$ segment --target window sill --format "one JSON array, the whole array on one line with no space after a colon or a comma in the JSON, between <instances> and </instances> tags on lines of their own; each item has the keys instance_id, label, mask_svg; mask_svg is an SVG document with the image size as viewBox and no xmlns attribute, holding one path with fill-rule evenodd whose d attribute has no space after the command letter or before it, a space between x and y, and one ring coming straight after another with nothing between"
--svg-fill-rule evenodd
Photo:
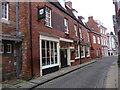
<instances>
[{"instance_id":1,"label":"window sill","mask_svg":"<svg viewBox=\"0 0 120 90\"><path fill-rule=\"evenodd\" d=\"M86 56L89 58L90 56L91 55Z\"/></svg>"},{"instance_id":2,"label":"window sill","mask_svg":"<svg viewBox=\"0 0 120 90\"><path fill-rule=\"evenodd\" d=\"M44 25L47 27L52 29L54 27L50 26Z\"/></svg>"},{"instance_id":3,"label":"window sill","mask_svg":"<svg viewBox=\"0 0 120 90\"><path fill-rule=\"evenodd\" d=\"M45 69L57 66L59 66L59 64L52 64L54 65L50 65L42 66L42 69Z\"/></svg>"},{"instance_id":4,"label":"window sill","mask_svg":"<svg viewBox=\"0 0 120 90\"><path fill-rule=\"evenodd\" d=\"M80 57L83 58L85 58L85 56Z\"/></svg>"},{"instance_id":5,"label":"window sill","mask_svg":"<svg viewBox=\"0 0 120 90\"><path fill-rule=\"evenodd\" d=\"M64 33L67 35L69 35L69 33L67 32Z\"/></svg>"},{"instance_id":6,"label":"window sill","mask_svg":"<svg viewBox=\"0 0 120 90\"><path fill-rule=\"evenodd\" d=\"M75 59L80 59L80 57L76 57Z\"/></svg>"},{"instance_id":7,"label":"window sill","mask_svg":"<svg viewBox=\"0 0 120 90\"><path fill-rule=\"evenodd\" d=\"M3 17L0 21L3 23L10 24L10 23L7 19L3 19Z\"/></svg>"}]
</instances>

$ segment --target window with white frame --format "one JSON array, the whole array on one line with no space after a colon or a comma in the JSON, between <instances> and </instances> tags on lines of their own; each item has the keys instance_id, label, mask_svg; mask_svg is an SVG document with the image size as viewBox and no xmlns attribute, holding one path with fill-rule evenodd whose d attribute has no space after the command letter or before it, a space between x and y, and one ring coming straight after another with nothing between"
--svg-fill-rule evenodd
<instances>
[{"instance_id":1,"label":"window with white frame","mask_svg":"<svg viewBox=\"0 0 120 90\"><path fill-rule=\"evenodd\" d=\"M87 32L88 42L90 42L89 32L88 34Z\"/></svg>"},{"instance_id":2,"label":"window with white frame","mask_svg":"<svg viewBox=\"0 0 120 90\"><path fill-rule=\"evenodd\" d=\"M65 33L69 34L67 33L69 33L68 26L68 21L65 17L64 21L65 29Z\"/></svg>"},{"instance_id":3,"label":"window with white frame","mask_svg":"<svg viewBox=\"0 0 120 90\"><path fill-rule=\"evenodd\" d=\"M74 25L75 34L77 37L77 27L78 26Z\"/></svg>"},{"instance_id":4,"label":"window with white frame","mask_svg":"<svg viewBox=\"0 0 120 90\"><path fill-rule=\"evenodd\" d=\"M93 43L96 43L96 38L97 37L93 36Z\"/></svg>"},{"instance_id":5,"label":"window with white frame","mask_svg":"<svg viewBox=\"0 0 120 90\"><path fill-rule=\"evenodd\" d=\"M8 20L8 3L6 2L2 2L2 19Z\"/></svg>"},{"instance_id":6,"label":"window with white frame","mask_svg":"<svg viewBox=\"0 0 120 90\"><path fill-rule=\"evenodd\" d=\"M86 47L86 56L89 57L90 55L90 48L88 47Z\"/></svg>"},{"instance_id":7,"label":"window with white frame","mask_svg":"<svg viewBox=\"0 0 120 90\"><path fill-rule=\"evenodd\" d=\"M96 53L97 57L99 54L99 50L97 48Z\"/></svg>"},{"instance_id":8,"label":"window with white frame","mask_svg":"<svg viewBox=\"0 0 120 90\"><path fill-rule=\"evenodd\" d=\"M82 38L82 32L81 28L79 28L80 38Z\"/></svg>"},{"instance_id":9,"label":"window with white frame","mask_svg":"<svg viewBox=\"0 0 120 90\"><path fill-rule=\"evenodd\" d=\"M98 37L98 44L100 44L100 37Z\"/></svg>"},{"instance_id":10,"label":"window with white frame","mask_svg":"<svg viewBox=\"0 0 120 90\"><path fill-rule=\"evenodd\" d=\"M4 44L2 43L0 43L0 54L4 53Z\"/></svg>"},{"instance_id":11,"label":"window with white frame","mask_svg":"<svg viewBox=\"0 0 120 90\"><path fill-rule=\"evenodd\" d=\"M6 53L12 53L12 45L11 44L7 44L6 49Z\"/></svg>"},{"instance_id":12,"label":"window with white frame","mask_svg":"<svg viewBox=\"0 0 120 90\"><path fill-rule=\"evenodd\" d=\"M47 7L46 8L45 13L46 11L45 23L46 26L51 27L51 9Z\"/></svg>"},{"instance_id":13,"label":"window with white frame","mask_svg":"<svg viewBox=\"0 0 120 90\"><path fill-rule=\"evenodd\" d=\"M81 58L84 58L85 56L85 46L81 46Z\"/></svg>"},{"instance_id":14,"label":"window with white frame","mask_svg":"<svg viewBox=\"0 0 120 90\"><path fill-rule=\"evenodd\" d=\"M49 41L42 40L41 46L42 44L41 49L42 47L42 66L48 66L56 64L58 64L58 58L57 60L58 56L57 46L57 42Z\"/></svg>"},{"instance_id":15,"label":"window with white frame","mask_svg":"<svg viewBox=\"0 0 120 90\"><path fill-rule=\"evenodd\" d=\"M78 44L75 46L76 54L76 58L80 58L80 48Z\"/></svg>"}]
</instances>

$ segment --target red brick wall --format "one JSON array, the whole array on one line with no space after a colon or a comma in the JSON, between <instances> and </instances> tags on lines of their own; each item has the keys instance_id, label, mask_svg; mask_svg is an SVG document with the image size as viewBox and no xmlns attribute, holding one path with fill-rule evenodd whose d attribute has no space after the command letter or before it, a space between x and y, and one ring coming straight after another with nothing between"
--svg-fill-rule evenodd
<instances>
[{"instance_id":1,"label":"red brick wall","mask_svg":"<svg viewBox=\"0 0 120 90\"><path fill-rule=\"evenodd\" d=\"M91 49L91 57L92 59L101 57L102 55L102 53L101 44L98 44L98 37L101 37L100 32L100 30L97 23L96 22L93 18L92 16L88 18L88 22L86 24L89 28L97 33L92 32L89 33L90 37ZM93 43L93 36L97 37L96 38L96 43ZM96 51L98 48L99 52L98 56L96 55ZM100 34L96 34L98 33L99 33Z\"/></svg>"}]
</instances>

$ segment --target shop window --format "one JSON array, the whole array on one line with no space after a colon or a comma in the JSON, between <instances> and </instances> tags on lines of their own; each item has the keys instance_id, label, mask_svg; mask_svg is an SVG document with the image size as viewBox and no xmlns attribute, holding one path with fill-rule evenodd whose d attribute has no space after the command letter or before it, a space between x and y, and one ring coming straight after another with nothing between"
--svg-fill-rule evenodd
<instances>
[{"instance_id":1,"label":"shop window","mask_svg":"<svg viewBox=\"0 0 120 90\"><path fill-rule=\"evenodd\" d=\"M57 52L58 54L57 50L57 43L55 42L42 40L42 66L47 66L55 64L59 63L58 62L57 58L58 56Z\"/></svg>"}]
</instances>

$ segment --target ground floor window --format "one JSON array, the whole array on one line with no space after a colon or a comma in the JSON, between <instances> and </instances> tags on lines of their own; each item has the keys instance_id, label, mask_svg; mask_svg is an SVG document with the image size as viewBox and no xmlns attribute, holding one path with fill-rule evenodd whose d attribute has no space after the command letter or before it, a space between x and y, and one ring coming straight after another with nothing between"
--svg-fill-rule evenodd
<instances>
[{"instance_id":1,"label":"ground floor window","mask_svg":"<svg viewBox=\"0 0 120 90\"><path fill-rule=\"evenodd\" d=\"M96 55L99 56L99 52L97 48L96 53Z\"/></svg>"},{"instance_id":2,"label":"ground floor window","mask_svg":"<svg viewBox=\"0 0 120 90\"><path fill-rule=\"evenodd\" d=\"M12 45L11 44L7 44L6 47L6 52L8 53L12 53Z\"/></svg>"},{"instance_id":3,"label":"ground floor window","mask_svg":"<svg viewBox=\"0 0 120 90\"><path fill-rule=\"evenodd\" d=\"M90 55L90 48L88 47L86 47L86 56L89 57Z\"/></svg>"},{"instance_id":4,"label":"ground floor window","mask_svg":"<svg viewBox=\"0 0 120 90\"><path fill-rule=\"evenodd\" d=\"M78 44L75 46L76 56L76 58L80 58L80 48Z\"/></svg>"},{"instance_id":5,"label":"ground floor window","mask_svg":"<svg viewBox=\"0 0 120 90\"><path fill-rule=\"evenodd\" d=\"M84 58L85 56L85 46L81 46L81 58Z\"/></svg>"},{"instance_id":6,"label":"ground floor window","mask_svg":"<svg viewBox=\"0 0 120 90\"><path fill-rule=\"evenodd\" d=\"M10 43L0 43L0 53L3 54L12 54L13 49L13 45Z\"/></svg>"},{"instance_id":7,"label":"ground floor window","mask_svg":"<svg viewBox=\"0 0 120 90\"><path fill-rule=\"evenodd\" d=\"M42 45L41 43L42 47L41 46L42 50L42 66L46 66L56 64L58 63L57 57L58 57L57 42L49 41L42 40Z\"/></svg>"}]
</instances>

